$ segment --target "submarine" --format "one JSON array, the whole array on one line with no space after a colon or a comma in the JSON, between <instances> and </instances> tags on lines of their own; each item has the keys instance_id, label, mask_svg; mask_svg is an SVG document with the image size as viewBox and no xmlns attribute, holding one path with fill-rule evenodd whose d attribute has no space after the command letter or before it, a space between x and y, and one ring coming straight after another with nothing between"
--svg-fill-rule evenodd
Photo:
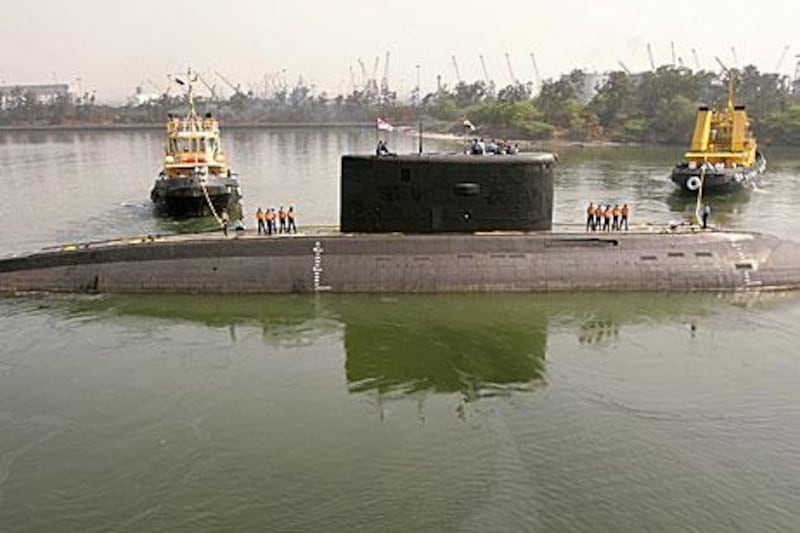
<instances>
[{"instance_id":1,"label":"submarine","mask_svg":"<svg viewBox=\"0 0 800 533\"><path fill-rule=\"evenodd\" d=\"M73 244L0 260L0 292L173 293L388 293L602 291L719 291L800 289L800 244L761 233L709 230L693 227L633 229L627 232L599 233L554 230L552 225L555 155L546 153L483 156L426 153L392 156L345 155L341 159L340 230L264 237L252 231L139 237L100 243Z\"/></svg>"}]
</instances>

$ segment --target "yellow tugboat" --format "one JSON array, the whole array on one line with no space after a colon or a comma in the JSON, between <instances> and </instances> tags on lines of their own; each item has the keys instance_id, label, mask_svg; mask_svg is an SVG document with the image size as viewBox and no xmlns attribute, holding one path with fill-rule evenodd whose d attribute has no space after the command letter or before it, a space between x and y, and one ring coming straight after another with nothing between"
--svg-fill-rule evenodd
<instances>
[{"instance_id":1,"label":"yellow tugboat","mask_svg":"<svg viewBox=\"0 0 800 533\"><path fill-rule=\"evenodd\" d=\"M233 220L239 216L241 193L237 177L228 166L221 144L218 121L209 113L202 116L196 112L192 85L198 75L188 70L186 81L175 79L178 83L187 87L188 113L181 117L168 115L164 166L156 180L151 193L151 198L159 208L174 216L205 216L209 214L220 220L224 209Z\"/></svg>"},{"instance_id":2,"label":"yellow tugboat","mask_svg":"<svg viewBox=\"0 0 800 533\"><path fill-rule=\"evenodd\" d=\"M758 149L756 138L751 129L745 106L735 104L733 75L729 72L729 82L727 104L724 110L710 109L706 106L701 106L697 112L696 121L689 151L685 153L685 160L672 169L671 180L684 191L695 195L702 187L703 193L724 192L732 192L752 186L757 176L766 170L766 159Z\"/></svg>"}]
</instances>

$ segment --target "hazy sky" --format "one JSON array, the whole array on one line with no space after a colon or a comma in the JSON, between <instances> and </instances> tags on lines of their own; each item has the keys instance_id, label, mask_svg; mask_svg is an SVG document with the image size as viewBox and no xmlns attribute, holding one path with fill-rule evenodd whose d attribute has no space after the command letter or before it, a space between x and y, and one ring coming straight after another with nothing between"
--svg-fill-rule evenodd
<instances>
[{"instance_id":1,"label":"hazy sky","mask_svg":"<svg viewBox=\"0 0 800 533\"><path fill-rule=\"evenodd\" d=\"M382 59L377 78L381 77L385 52L391 52L389 79L393 88L406 92L416 84L416 65L420 65L422 90L435 88L437 73L451 86L455 79L451 56L456 55L463 79L470 81L482 77L478 54L484 54L490 76L502 87L510 81L504 53L509 52L517 78L534 79L530 53L535 52L542 78L554 77L575 67L591 70L619 69L618 60L634 71L649 68L646 45L651 42L657 65L671 62L671 42L687 66L695 67L691 49L696 48L703 68L716 68L715 55L732 66L734 46L740 65L753 63L766 72L775 70L785 46L790 46L779 71L793 75L800 47L800 19L796 2L773 0L746 2L739 0L498 0L397 0L226 0L0 0L0 81L7 84L65 82L96 90L100 100L122 99L141 84L149 91L167 83L167 74L185 70L187 66L210 73L217 70L245 88L254 88L266 74L284 71L291 84L301 75L319 90L334 93L350 90L350 66L360 80L359 57L371 73L376 55Z\"/></svg>"}]
</instances>

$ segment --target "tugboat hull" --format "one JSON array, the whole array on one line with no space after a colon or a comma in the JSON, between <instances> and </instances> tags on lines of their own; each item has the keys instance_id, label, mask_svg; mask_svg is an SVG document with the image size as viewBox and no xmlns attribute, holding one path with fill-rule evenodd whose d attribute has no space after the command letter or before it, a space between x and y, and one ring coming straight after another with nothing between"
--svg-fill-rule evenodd
<instances>
[{"instance_id":1,"label":"tugboat hull","mask_svg":"<svg viewBox=\"0 0 800 533\"><path fill-rule=\"evenodd\" d=\"M766 159L759 154L754 166L748 168L724 169L720 170L714 169L709 169L704 172L699 168L690 168L683 163L673 169L670 178L682 191L689 194L696 195L702 184L704 194L725 193L734 193L754 186L759 175L766 170Z\"/></svg>"},{"instance_id":2,"label":"tugboat hull","mask_svg":"<svg viewBox=\"0 0 800 533\"><path fill-rule=\"evenodd\" d=\"M200 177L191 177L187 178L161 178L156 181L151 192L151 198L158 208L164 210L168 215L180 217L205 216L212 214L210 203L218 215L223 208L231 214L237 209L241 194L237 180L232 177L206 179L203 183Z\"/></svg>"}]
</instances>

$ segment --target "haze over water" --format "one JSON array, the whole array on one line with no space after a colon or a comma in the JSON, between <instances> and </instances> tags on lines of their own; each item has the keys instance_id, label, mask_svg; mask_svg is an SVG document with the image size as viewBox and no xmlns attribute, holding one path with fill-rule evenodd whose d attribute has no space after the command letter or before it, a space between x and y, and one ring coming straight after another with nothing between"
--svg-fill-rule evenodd
<instances>
[{"instance_id":1,"label":"haze over water","mask_svg":"<svg viewBox=\"0 0 800 533\"><path fill-rule=\"evenodd\" d=\"M613 294L266 297L150 296L31 296L0 299L0 531L301 530L477 531L574 530L796 530L800 525L800 434L799 295L781 293L721 295ZM204 228L204 224L154 219L148 196L162 154L163 132L0 133L9 215L0 229L0 254L5 255L62 243ZM232 166L240 172L249 214L259 206L296 205L301 225L334 225L338 219L338 175L340 153L372 151L376 133L370 129L282 130L226 130L223 134ZM556 179L556 223L581 225L587 201L631 202L634 223L679 220L693 209L692 202L674 195L667 174L683 147L562 149ZM712 221L727 228L757 230L794 239L800 158L790 152L767 150L770 166L757 192L712 201ZM392 150L413 151L415 139L398 134L388 137ZM452 145L427 141L429 150L450 150Z\"/></svg>"}]
</instances>

